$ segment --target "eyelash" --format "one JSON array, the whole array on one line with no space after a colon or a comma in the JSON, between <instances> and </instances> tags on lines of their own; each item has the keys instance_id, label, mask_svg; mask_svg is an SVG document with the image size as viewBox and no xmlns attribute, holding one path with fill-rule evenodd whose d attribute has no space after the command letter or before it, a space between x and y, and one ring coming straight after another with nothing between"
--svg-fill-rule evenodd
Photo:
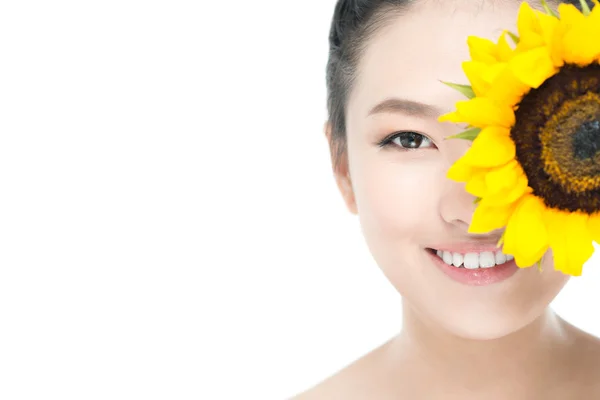
<instances>
[{"instance_id":1,"label":"eyelash","mask_svg":"<svg viewBox=\"0 0 600 400\"><path fill-rule=\"evenodd\" d=\"M402 151L407 151L423 149L421 146L416 148L404 147L400 144L394 143L394 139L400 138L404 135L413 134L418 136L422 138L422 142L428 141L431 146L435 149L435 146L430 138L425 135L421 134L417 132L409 131L403 131L401 132L397 132L385 138L380 142L378 143L379 147L383 148L391 146L398 147Z\"/></svg>"}]
</instances>

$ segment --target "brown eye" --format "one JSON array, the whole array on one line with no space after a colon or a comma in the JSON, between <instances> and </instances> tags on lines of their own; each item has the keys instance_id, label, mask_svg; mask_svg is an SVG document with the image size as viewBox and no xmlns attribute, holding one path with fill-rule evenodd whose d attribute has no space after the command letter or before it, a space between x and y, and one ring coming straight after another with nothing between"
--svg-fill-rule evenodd
<instances>
[{"instance_id":1,"label":"brown eye","mask_svg":"<svg viewBox=\"0 0 600 400\"><path fill-rule=\"evenodd\" d=\"M403 149L418 149L432 147L433 145L431 139L424 135L414 132L408 131L406 132L401 132L397 133L386 139L380 144L383 147L391 145L393 143Z\"/></svg>"}]
</instances>

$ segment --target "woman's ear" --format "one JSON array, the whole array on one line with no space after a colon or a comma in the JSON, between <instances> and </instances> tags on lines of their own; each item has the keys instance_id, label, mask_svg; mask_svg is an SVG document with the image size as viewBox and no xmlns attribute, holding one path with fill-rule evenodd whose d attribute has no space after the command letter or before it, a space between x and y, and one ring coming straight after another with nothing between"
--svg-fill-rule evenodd
<instances>
[{"instance_id":1,"label":"woman's ear","mask_svg":"<svg viewBox=\"0 0 600 400\"><path fill-rule=\"evenodd\" d=\"M332 128L330 123L326 122L324 126L324 132L329 146L333 173L339 190L348 209L352 214L357 215L358 213L353 187L349 172L347 149L346 145L343 151L339 151L339 140L334 139L332 135Z\"/></svg>"}]
</instances>

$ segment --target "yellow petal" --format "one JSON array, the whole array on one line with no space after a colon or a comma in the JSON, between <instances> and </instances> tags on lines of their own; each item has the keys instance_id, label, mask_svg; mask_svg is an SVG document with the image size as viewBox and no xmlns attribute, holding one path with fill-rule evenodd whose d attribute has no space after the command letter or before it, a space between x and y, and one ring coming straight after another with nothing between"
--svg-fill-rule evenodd
<instances>
[{"instance_id":1,"label":"yellow petal","mask_svg":"<svg viewBox=\"0 0 600 400\"><path fill-rule=\"evenodd\" d=\"M577 57L577 55L572 53L568 48L565 48L564 36L572 29L586 23L586 18L574 5L570 4L561 3L558 8L560 16L560 21L555 33L558 36L555 36L553 45L551 51L553 55L552 58L556 60L557 56L556 53L559 53L561 59L565 60L565 55L568 54L568 58Z\"/></svg>"},{"instance_id":2,"label":"yellow petal","mask_svg":"<svg viewBox=\"0 0 600 400\"><path fill-rule=\"evenodd\" d=\"M596 214L591 215L588 221L588 229L593 240L600 244L600 213L594 213Z\"/></svg>"},{"instance_id":3,"label":"yellow petal","mask_svg":"<svg viewBox=\"0 0 600 400\"><path fill-rule=\"evenodd\" d=\"M566 274L576 276L581 275L584 263L590 258L594 250L592 243L592 238L588 228L589 224L589 216L580 212L573 212L569 213L562 211L548 208L545 212L545 218L549 236L549 243L552 249L554 261L554 268Z\"/></svg>"},{"instance_id":4,"label":"yellow petal","mask_svg":"<svg viewBox=\"0 0 600 400\"><path fill-rule=\"evenodd\" d=\"M598 0L593 0L591 1L595 4L594 5L592 8L590 16L592 17L597 16L597 17L600 16L600 1Z\"/></svg>"},{"instance_id":5,"label":"yellow petal","mask_svg":"<svg viewBox=\"0 0 600 400\"><path fill-rule=\"evenodd\" d=\"M516 201L521 197L533 191L528 186L528 180L517 161L514 159L504 165L492 168L484 168L473 170L467 179L466 191L475 196L482 198L486 204L496 207L500 207Z\"/></svg>"},{"instance_id":6,"label":"yellow petal","mask_svg":"<svg viewBox=\"0 0 600 400\"><path fill-rule=\"evenodd\" d=\"M488 203L492 205L499 205L511 203L532 192L532 190L528 185L528 179L519 166L512 166L508 162L507 166L489 171L486 175L486 187L488 191L485 198ZM504 178L499 177L500 174L505 174Z\"/></svg>"},{"instance_id":7,"label":"yellow petal","mask_svg":"<svg viewBox=\"0 0 600 400\"><path fill-rule=\"evenodd\" d=\"M483 129L475 139L464 157L464 162L477 167L497 167L505 164L514 158L516 153L516 148L515 144L511 138L509 129L497 126L490 126Z\"/></svg>"},{"instance_id":8,"label":"yellow petal","mask_svg":"<svg viewBox=\"0 0 600 400\"><path fill-rule=\"evenodd\" d=\"M488 170L486 176L486 181L492 193L502 191L514 185L519 177L523 172L519 165L518 160L512 159L503 165Z\"/></svg>"},{"instance_id":9,"label":"yellow petal","mask_svg":"<svg viewBox=\"0 0 600 400\"><path fill-rule=\"evenodd\" d=\"M519 9L517 24L517 27L519 35L522 38L527 35L531 32L539 32L539 23L536 15L534 11L527 2L522 2Z\"/></svg>"},{"instance_id":10,"label":"yellow petal","mask_svg":"<svg viewBox=\"0 0 600 400\"><path fill-rule=\"evenodd\" d=\"M560 3L558 8L560 23L566 25L570 26L574 26L578 25L583 22L585 18L583 14L572 4Z\"/></svg>"},{"instance_id":11,"label":"yellow petal","mask_svg":"<svg viewBox=\"0 0 600 400\"><path fill-rule=\"evenodd\" d=\"M583 266L587 262L594 252L591 235L586 228L587 222L589 218L586 214L578 212L572 213L569 217L567 226L565 230L567 234L568 265L559 270L570 275L577 276L581 275Z\"/></svg>"},{"instance_id":12,"label":"yellow petal","mask_svg":"<svg viewBox=\"0 0 600 400\"><path fill-rule=\"evenodd\" d=\"M518 266L524 268L532 265L539 261L548 248L548 236L545 224L543 218L545 206L540 198L530 194L522 198L515 210L508 221L504 237L504 244L503 251L514 256Z\"/></svg>"},{"instance_id":13,"label":"yellow petal","mask_svg":"<svg viewBox=\"0 0 600 400\"><path fill-rule=\"evenodd\" d=\"M525 52L542 46L546 46L552 39L554 30L559 23L558 19L549 15L533 9L526 3L522 2L517 23L520 39L519 43L514 51L517 53Z\"/></svg>"},{"instance_id":14,"label":"yellow petal","mask_svg":"<svg viewBox=\"0 0 600 400\"><path fill-rule=\"evenodd\" d=\"M554 30L558 27L559 23L559 19L550 15L542 13L538 15L538 21L540 30L540 34L544 40L544 43L547 45L551 43L554 37Z\"/></svg>"},{"instance_id":15,"label":"yellow petal","mask_svg":"<svg viewBox=\"0 0 600 400\"><path fill-rule=\"evenodd\" d=\"M507 223L516 206L517 203L514 203L501 206L497 206L489 205L483 198L478 204L473 215L471 223L468 230L469 233L486 233L498 229L503 228Z\"/></svg>"},{"instance_id":16,"label":"yellow petal","mask_svg":"<svg viewBox=\"0 0 600 400\"><path fill-rule=\"evenodd\" d=\"M515 185L511 189L506 192L505 197L502 201L507 202L515 201L520 198L524 196L533 192L533 189L528 185L528 181L527 177L523 173L518 179Z\"/></svg>"},{"instance_id":17,"label":"yellow petal","mask_svg":"<svg viewBox=\"0 0 600 400\"><path fill-rule=\"evenodd\" d=\"M490 84L483 79L483 76L488 66L482 62L476 61L467 61L462 63L462 67L471 85L476 96L482 96L490 89Z\"/></svg>"},{"instance_id":18,"label":"yellow petal","mask_svg":"<svg viewBox=\"0 0 600 400\"><path fill-rule=\"evenodd\" d=\"M531 90L530 86L525 84L514 75L510 68L506 68L498 75L494 84L486 91L486 96L500 104L505 104L511 107L519 103L524 96L526 94Z\"/></svg>"},{"instance_id":19,"label":"yellow petal","mask_svg":"<svg viewBox=\"0 0 600 400\"><path fill-rule=\"evenodd\" d=\"M465 182L469 180L471 176L473 176L479 169L465 163L461 158L456 161L449 169L447 173L447 177L452 180L459 182Z\"/></svg>"},{"instance_id":20,"label":"yellow petal","mask_svg":"<svg viewBox=\"0 0 600 400\"><path fill-rule=\"evenodd\" d=\"M543 36L537 33L532 32L527 35L521 38L519 43L515 51L515 55L516 54L524 53L536 48L545 46L545 42Z\"/></svg>"},{"instance_id":21,"label":"yellow petal","mask_svg":"<svg viewBox=\"0 0 600 400\"><path fill-rule=\"evenodd\" d=\"M544 216L548 234L548 241L552 251L555 269L558 269L557 266L563 266L567 264L566 252L561 245L564 241L563 229L566 224L567 217L567 213L550 208L545 211Z\"/></svg>"},{"instance_id":22,"label":"yellow petal","mask_svg":"<svg viewBox=\"0 0 600 400\"><path fill-rule=\"evenodd\" d=\"M555 67L559 68L564 65L564 56L563 58L564 49L563 38L568 29L567 25L560 23L558 24L553 33L553 37L549 45L550 55Z\"/></svg>"},{"instance_id":23,"label":"yellow petal","mask_svg":"<svg viewBox=\"0 0 600 400\"><path fill-rule=\"evenodd\" d=\"M472 60L485 63L490 64L497 62L496 55L496 45L490 40L483 38L475 36L469 36L467 39L467 43L469 47L470 56Z\"/></svg>"},{"instance_id":24,"label":"yellow petal","mask_svg":"<svg viewBox=\"0 0 600 400\"><path fill-rule=\"evenodd\" d=\"M484 169L473 174L466 183L465 190L469 193L477 197L483 197L487 194L487 189L485 181L486 172Z\"/></svg>"},{"instance_id":25,"label":"yellow petal","mask_svg":"<svg viewBox=\"0 0 600 400\"><path fill-rule=\"evenodd\" d=\"M562 38L563 56L565 62L579 65L583 67L588 65L595 61L600 54L600 18L593 18L589 17L583 19L580 24L571 27L566 32Z\"/></svg>"},{"instance_id":26,"label":"yellow petal","mask_svg":"<svg viewBox=\"0 0 600 400\"><path fill-rule=\"evenodd\" d=\"M533 88L537 88L546 80L558 72L558 69L555 67L551 57L549 48L545 47L539 47L516 55L510 62L510 69L519 80Z\"/></svg>"},{"instance_id":27,"label":"yellow petal","mask_svg":"<svg viewBox=\"0 0 600 400\"><path fill-rule=\"evenodd\" d=\"M464 122L475 127L483 128L494 125L502 127L509 128L515 123L515 117L514 112L510 107L501 105L490 99L477 97L472 99L464 101L460 101L456 103L457 111L442 115L439 119L440 122L446 121L455 122Z\"/></svg>"},{"instance_id":28,"label":"yellow petal","mask_svg":"<svg viewBox=\"0 0 600 400\"><path fill-rule=\"evenodd\" d=\"M492 84L496 81L497 77L506 69L508 68L508 63L495 63L497 64L490 65L484 72L482 76L482 77L486 83Z\"/></svg>"},{"instance_id":29,"label":"yellow petal","mask_svg":"<svg viewBox=\"0 0 600 400\"><path fill-rule=\"evenodd\" d=\"M594 26L600 21L600 4L597 0L593 0L595 4L595 5L588 19L589 20L591 25Z\"/></svg>"},{"instance_id":30,"label":"yellow petal","mask_svg":"<svg viewBox=\"0 0 600 400\"><path fill-rule=\"evenodd\" d=\"M513 57L514 50L509 44L506 38L508 31L504 30L498 41L497 48L497 55L498 61L503 62L507 62Z\"/></svg>"}]
</instances>

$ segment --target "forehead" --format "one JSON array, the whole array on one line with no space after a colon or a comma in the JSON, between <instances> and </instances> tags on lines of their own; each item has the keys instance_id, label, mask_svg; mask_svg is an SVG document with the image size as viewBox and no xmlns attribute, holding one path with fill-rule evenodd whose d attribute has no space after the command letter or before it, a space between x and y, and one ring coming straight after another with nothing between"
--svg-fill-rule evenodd
<instances>
[{"instance_id":1,"label":"forehead","mask_svg":"<svg viewBox=\"0 0 600 400\"><path fill-rule=\"evenodd\" d=\"M496 42L504 28L516 33L516 20L518 12L519 1L422 1L415 4L406 14L390 20L370 41L359 62L357 78L347 106L354 111L348 115L365 115L372 106L387 98L398 97L434 105L445 111L450 111L455 101L461 99L459 94L439 82L441 81L469 84L460 65L470 58L466 38L471 35L488 38Z\"/></svg>"}]
</instances>

